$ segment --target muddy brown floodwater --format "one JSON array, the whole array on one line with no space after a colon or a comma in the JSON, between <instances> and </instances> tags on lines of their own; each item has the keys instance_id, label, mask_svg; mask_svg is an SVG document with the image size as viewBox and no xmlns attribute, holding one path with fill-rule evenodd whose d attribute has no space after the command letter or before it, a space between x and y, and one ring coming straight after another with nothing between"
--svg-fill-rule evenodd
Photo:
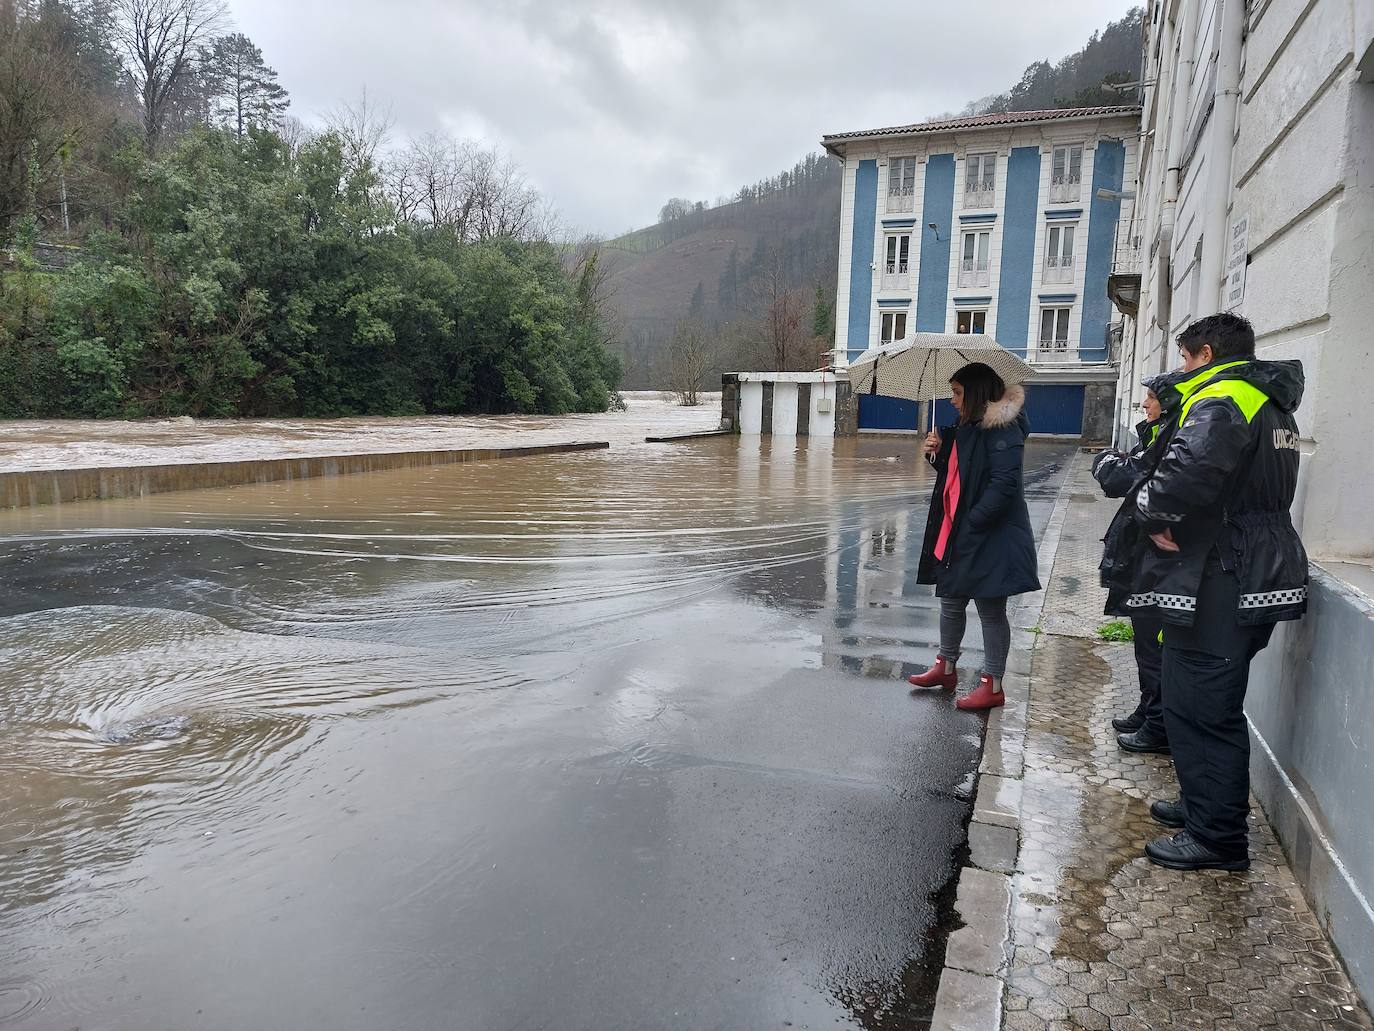
<instances>
[{"instance_id":1,"label":"muddy brown floodwater","mask_svg":"<svg viewBox=\"0 0 1374 1031\"><path fill-rule=\"evenodd\" d=\"M936 619L931 591L914 583L930 476L907 441L862 440L798 449L724 439L176 494L0 513L0 1028L35 1029L399 1029L906 1028L928 1020L983 723L939 695L910 699L901 678L933 655ZM1044 527L1070 448L1034 443L1026 456L1033 520Z\"/></svg>"},{"instance_id":2,"label":"muddy brown floodwater","mask_svg":"<svg viewBox=\"0 0 1374 1031\"><path fill-rule=\"evenodd\" d=\"M715 430L720 422L720 394L702 394L700 406L682 407L660 392L625 392L626 411L554 417L541 415L386 417L280 419L58 420L0 421L0 472L222 461L423 450L531 446L577 442L642 443L645 436L669 436Z\"/></svg>"}]
</instances>

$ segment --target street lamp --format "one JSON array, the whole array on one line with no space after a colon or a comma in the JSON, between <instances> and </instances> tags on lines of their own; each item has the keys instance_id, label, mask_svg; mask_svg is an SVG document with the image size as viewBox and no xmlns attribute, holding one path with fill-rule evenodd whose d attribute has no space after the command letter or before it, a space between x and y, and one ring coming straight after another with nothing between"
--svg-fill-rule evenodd
<instances>
[{"instance_id":1,"label":"street lamp","mask_svg":"<svg viewBox=\"0 0 1374 1031\"><path fill-rule=\"evenodd\" d=\"M1137 197L1135 190L1116 191L1105 188L1099 188L1096 192L1096 198L1104 200L1133 200Z\"/></svg>"}]
</instances>

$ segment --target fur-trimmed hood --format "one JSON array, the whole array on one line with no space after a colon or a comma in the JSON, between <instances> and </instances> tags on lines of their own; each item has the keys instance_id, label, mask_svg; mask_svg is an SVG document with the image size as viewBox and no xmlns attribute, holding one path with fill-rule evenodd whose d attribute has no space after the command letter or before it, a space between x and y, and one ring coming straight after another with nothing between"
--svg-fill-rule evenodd
<instances>
[{"instance_id":1,"label":"fur-trimmed hood","mask_svg":"<svg viewBox=\"0 0 1374 1031\"><path fill-rule=\"evenodd\" d=\"M1011 385L1006 387L1002 399L991 402L987 405L981 424L985 428L1000 428L1012 425L1021 413L1025 403L1025 391L1020 385Z\"/></svg>"}]
</instances>

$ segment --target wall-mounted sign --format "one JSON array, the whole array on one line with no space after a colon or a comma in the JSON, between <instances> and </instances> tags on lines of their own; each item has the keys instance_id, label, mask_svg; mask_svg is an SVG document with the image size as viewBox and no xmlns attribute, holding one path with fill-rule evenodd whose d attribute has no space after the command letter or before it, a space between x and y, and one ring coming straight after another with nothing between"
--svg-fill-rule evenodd
<instances>
[{"instance_id":1,"label":"wall-mounted sign","mask_svg":"<svg viewBox=\"0 0 1374 1031\"><path fill-rule=\"evenodd\" d=\"M1248 215L1236 219L1231 225L1226 270L1226 279L1224 293L1224 308L1229 311L1239 308L1244 299L1248 256L1247 240L1248 234Z\"/></svg>"}]
</instances>

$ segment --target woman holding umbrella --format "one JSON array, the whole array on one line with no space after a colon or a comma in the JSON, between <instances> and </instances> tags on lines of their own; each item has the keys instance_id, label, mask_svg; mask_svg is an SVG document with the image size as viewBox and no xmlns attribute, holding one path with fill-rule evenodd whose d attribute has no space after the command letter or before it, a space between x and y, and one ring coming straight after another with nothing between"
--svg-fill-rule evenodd
<instances>
[{"instance_id":1,"label":"woman holding umbrella","mask_svg":"<svg viewBox=\"0 0 1374 1031\"><path fill-rule=\"evenodd\" d=\"M929 433L924 452L937 471L917 581L935 584L940 603L940 652L930 670L909 679L916 688L955 688L969 601L975 602L983 630L984 666L975 690L955 703L960 709L979 710L1004 705L1002 682L1011 641L1007 605L1009 597L1039 590L1035 546L1023 490L1023 453L1030 426L1024 413L1024 392L1020 386L1007 386L990 366L977 361L960 368L951 378L952 401L959 422Z\"/></svg>"}]
</instances>

